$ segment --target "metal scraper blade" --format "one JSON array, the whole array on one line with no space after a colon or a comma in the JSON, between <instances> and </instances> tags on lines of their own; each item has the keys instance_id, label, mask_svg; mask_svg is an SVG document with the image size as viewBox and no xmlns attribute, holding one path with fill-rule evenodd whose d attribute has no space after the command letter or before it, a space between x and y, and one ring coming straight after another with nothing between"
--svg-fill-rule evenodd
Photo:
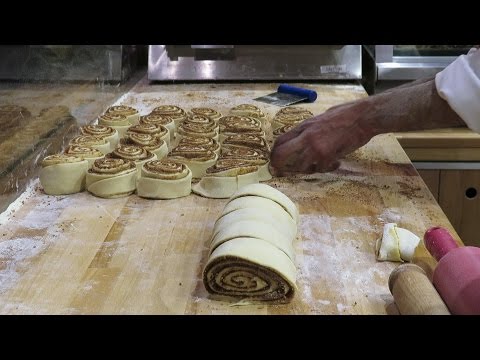
<instances>
[{"instance_id":1,"label":"metal scraper blade","mask_svg":"<svg viewBox=\"0 0 480 360\"><path fill-rule=\"evenodd\" d=\"M284 93L275 92L265 96L260 97L253 99L253 100L262 102L278 106L287 106L296 103L304 101L308 99L307 97L303 97L301 96Z\"/></svg>"}]
</instances>

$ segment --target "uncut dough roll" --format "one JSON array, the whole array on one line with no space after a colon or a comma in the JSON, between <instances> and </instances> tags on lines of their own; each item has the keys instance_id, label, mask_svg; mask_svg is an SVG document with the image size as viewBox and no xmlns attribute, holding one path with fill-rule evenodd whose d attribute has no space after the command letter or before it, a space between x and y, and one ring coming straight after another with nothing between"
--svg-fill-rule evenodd
<instances>
[{"instance_id":1,"label":"uncut dough roll","mask_svg":"<svg viewBox=\"0 0 480 360\"><path fill-rule=\"evenodd\" d=\"M119 141L119 135L117 130L109 126L101 125L88 125L80 127L80 131L82 135L90 135L103 138L110 143L109 152L114 150L117 145Z\"/></svg>"},{"instance_id":2,"label":"uncut dough roll","mask_svg":"<svg viewBox=\"0 0 480 360\"><path fill-rule=\"evenodd\" d=\"M213 109L204 107L200 107L198 108L193 108L190 110L191 114L205 116L215 121L217 121L222 117L221 113Z\"/></svg>"},{"instance_id":3,"label":"uncut dough roll","mask_svg":"<svg viewBox=\"0 0 480 360\"><path fill-rule=\"evenodd\" d=\"M70 147L72 145L87 147L91 147L98 150L104 154L110 153L110 143L104 138L98 136L86 135L80 135L71 139L69 143Z\"/></svg>"},{"instance_id":4,"label":"uncut dough roll","mask_svg":"<svg viewBox=\"0 0 480 360\"><path fill-rule=\"evenodd\" d=\"M115 158L133 161L137 168L137 174L140 178L141 169L144 163L148 161L157 159L156 155L152 153L144 148L134 145L125 145L119 144L115 150L107 155L108 158Z\"/></svg>"},{"instance_id":5,"label":"uncut dough roll","mask_svg":"<svg viewBox=\"0 0 480 360\"><path fill-rule=\"evenodd\" d=\"M253 238L236 238L222 244L215 249L210 256L203 272L203 282L208 292L215 295L222 296L247 298L253 301L266 301L274 303L288 303L293 297L296 290L296 269L294 264L285 253L266 241Z\"/></svg>"},{"instance_id":6,"label":"uncut dough roll","mask_svg":"<svg viewBox=\"0 0 480 360\"><path fill-rule=\"evenodd\" d=\"M100 159L104 157L104 154L100 151L91 147L83 146L71 145L73 146L69 146L65 149L64 154L71 156L79 157L84 159L87 160L88 164L88 168L90 168L93 164L95 160Z\"/></svg>"},{"instance_id":7,"label":"uncut dough roll","mask_svg":"<svg viewBox=\"0 0 480 360\"><path fill-rule=\"evenodd\" d=\"M123 145L129 145L138 146L156 155L157 159L161 159L165 157L168 153L168 148L167 143L158 137L153 136L149 134L131 132L127 132L125 138L121 139L120 144Z\"/></svg>"},{"instance_id":8,"label":"uncut dough roll","mask_svg":"<svg viewBox=\"0 0 480 360\"><path fill-rule=\"evenodd\" d=\"M178 146L185 146L183 145L192 146L199 146L206 149L211 151L219 155L221 150L219 143L215 140L211 138L200 136L193 137L187 136L185 136L179 141Z\"/></svg>"},{"instance_id":9,"label":"uncut dough roll","mask_svg":"<svg viewBox=\"0 0 480 360\"><path fill-rule=\"evenodd\" d=\"M258 107L256 105L250 104L240 104L230 109L230 114L232 115L236 115L256 118L256 119L260 120L263 129L265 130L267 123L267 117L263 111Z\"/></svg>"},{"instance_id":10,"label":"uncut dough roll","mask_svg":"<svg viewBox=\"0 0 480 360\"><path fill-rule=\"evenodd\" d=\"M170 138L170 143L174 143L173 142L175 138L176 127L175 123L172 118L166 115L156 114L153 113L148 115L140 117L139 124L150 125L160 125L168 129Z\"/></svg>"},{"instance_id":11,"label":"uncut dough roll","mask_svg":"<svg viewBox=\"0 0 480 360\"><path fill-rule=\"evenodd\" d=\"M86 175L86 187L89 192L96 196L104 198L115 198L127 196L133 193L136 188L137 168L134 162L132 161L116 158L103 158L95 161L91 169L89 169Z\"/></svg>"},{"instance_id":12,"label":"uncut dough roll","mask_svg":"<svg viewBox=\"0 0 480 360\"><path fill-rule=\"evenodd\" d=\"M223 159L219 158L216 164L206 170L206 174L199 182L192 186L192 191L205 197L212 198L228 198L240 188L246 185L258 182L258 167L248 162L238 159Z\"/></svg>"},{"instance_id":13,"label":"uncut dough roll","mask_svg":"<svg viewBox=\"0 0 480 360\"><path fill-rule=\"evenodd\" d=\"M126 137L131 133L142 134L147 134L159 138L167 144L169 150L171 146L170 137L170 133L167 127L157 124L148 124L140 123L140 124L132 126L127 130Z\"/></svg>"},{"instance_id":14,"label":"uncut dough roll","mask_svg":"<svg viewBox=\"0 0 480 360\"><path fill-rule=\"evenodd\" d=\"M40 182L46 194L51 195L63 195L76 193L85 190L85 181L88 168L88 161L78 157L61 154L46 156L41 163L42 167L39 176Z\"/></svg>"},{"instance_id":15,"label":"uncut dough roll","mask_svg":"<svg viewBox=\"0 0 480 360\"><path fill-rule=\"evenodd\" d=\"M132 125L138 124L140 116L139 112L134 108L129 106L121 105L116 105L118 106L113 106L107 109L105 113L108 114L122 115L126 117L129 123Z\"/></svg>"},{"instance_id":16,"label":"uncut dough roll","mask_svg":"<svg viewBox=\"0 0 480 360\"><path fill-rule=\"evenodd\" d=\"M234 147L227 146L224 144L221 151L220 159L233 159L242 160L258 167L258 181L266 181L272 179L272 175L270 174L268 166L270 162L268 154L252 148Z\"/></svg>"},{"instance_id":17,"label":"uncut dough roll","mask_svg":"<svg viewBox=\"0 0 480 360\"><path fill-rule=\"evenodd\" d=\"M298 223L299 216L297 206L286 195L270 186L263 184L252 184L239 189L236 193L232 195L231 200L244 196L248 196L252 195L266 198L276 202L286 210L290 215L295 222Z\"/></svg>"},{"instance_id":18,"label":"uncut dough roll","mask_svg":"<svg viewBox=\"0 0 480 360\"><path fill-rule=\"evenodd\" d=\"M217 154L207 148L201 146L187 145L179 145L172 150L167 157L185 164L192 172L193 178L199 178L203 177L206 173L207 169L215 164L218 158Z\"/></svg>"},{"instance_id":19,"label":"uncut dough roll","mask_svg":"<svg viewBox=\"0 0 480 360\"><path fill-rule=\"evenodd\" d=\"M155 114L166 115L174 121L176 128L177 130L179 125L179 124L186 119L187 115L186 111L183 109L177 106L173 105L162 105L157 107L152 110L151 114Z\"/></svg>"},{"instance_id":20,"label":"uncut dough roll","mask_svg":"<svg viewBox=\"0 0 480 360\"><path fill-rule=\"evenodd\" d=\"M137 182L137 194L142 197L156 199L172 199L186 196L191 193L191 186L192 174L190 170L185 164L169 159L155 160L146 162L142 167L141 175Z\"/></svg>"},{"instance_id":21,"label":"uncut dough roll","mask_svg":"<svg viewBox=\"0 0 480 360\"><path fill-rule=\"evenodd\" d=\"M245 220L233 223L226 227L217 228L215 232L216 234L211 241L209 255L221 244L232 239L242 237L255 238L265 240L284 252L293 262L294 258L294 252L291 238L280 232L277 227L271 224L253 220Z\"/></svg>"},{"instance_id":22,"label":"uncut dough roll","mask_svg":"<svg viewBox=\"0 0 480 360\"><path fill-rule=\"evenodd\" d=\"M119 139L124 137L126 132L131 125L128 119L125 115L110 113L104 114L98 117L98 124L100 125L112 127L113 129L117 130Z\"/></svg>"}]
</instances>

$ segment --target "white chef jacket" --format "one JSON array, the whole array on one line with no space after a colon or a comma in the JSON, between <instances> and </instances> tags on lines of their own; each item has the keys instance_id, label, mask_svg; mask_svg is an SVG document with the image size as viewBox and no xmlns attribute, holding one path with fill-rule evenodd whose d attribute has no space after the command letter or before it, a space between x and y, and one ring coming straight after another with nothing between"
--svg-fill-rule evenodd
<instances>
[{"instance_id":1,"label":"white chef jacket","mask_svg":"<svg viewBox=\"0 0 480 360\"><path fill-rule=\"evenodd\" d=\"M436 74L435 80L436 88L441 98L447 101L450 106L462 119L471 130L480 133L480 49L472 48L467 55L461 55L453 62L442 71Z\"/></svg>"}]
</instances>

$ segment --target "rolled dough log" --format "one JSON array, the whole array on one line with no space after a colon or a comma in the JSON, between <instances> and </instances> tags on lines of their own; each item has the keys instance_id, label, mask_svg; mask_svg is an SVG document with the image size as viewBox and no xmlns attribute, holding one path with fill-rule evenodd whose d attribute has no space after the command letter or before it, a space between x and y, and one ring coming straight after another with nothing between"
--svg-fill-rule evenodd
<instances>
[{"instance_id":1,"label":"rolled dough log","mask_svg":"<svg viewBox=\"0 0 480 360\"><path fill-rule=\"evenodd\" d=\"M83 146L71 145L73 146L69 146L65 149L64 154L71 156L79 157L84 159L87 160L88 164L88 168L89 168L93 165L94 161L100 159L104 157L104 154L100 151L91 147Z\"/></svg>"},{"instance_id":2,"label":"rolled dough log","mask_svg":"<svg viewBox=\"0 0 480 360\"><path fill-rule=\"evenodd\" d=\"M61 154L51 155L44 158L39 176L40 182L43 187L46 194L53 195L60 195L71 194L83 191L85 188L85 181L88 168L88 161L78 157Z\"/></svg>"},{"instance_id":3,"label":"rolled dough log","mask_svg":"<svg viewBox=\"0 0 480 360\"><path fill-rule=\"evenodd\" d=\"M109 126L101 125L87 125L80 128L80 132L84 135L91 135L103 138L110 143L110 148L109 152L114 150L119 141L119 136L118 131L113 128Z\"/></svg>"},{"instance_id":4,"label":"rolled dough log","mask_svg":"<svg viewBox=\"0 0 480 360\"><path fill-rule=\"evenodd\" d=\"M117 130L119 139L124 137L126 132L131 125L127 117L124 115L112 113L107 113L98 117L98 125L109 126Z\"/></svg>"},{"instance_id":5,"label":"rolled dough log","mask_svg":"<svg viewBox=\"0 0 480 360\"><path fill-rule=\"evenodd\" d=\"M75 137L70 140L69 145L73 145L85 147L91 147L98 150L102 152L102 154L106 154L110 152L110 143L104 138L99 136L85 135L80 135Z\"/></svg>"},{"instance_id":6,"label":"rolled dough log","mask_svg":"<svg viewBox=\"0 0 480 360\"><path fill-rule=\"evenodd\" d=\"M148 115L142 116L140 117L139 124L150 125L160 125L168 129L170 138L170 143L173 143L175 137L176 127L175 123L172 118L166 115L156 114L153 113Z\"/></svg>"},{"instance_id":7,"label":"rolled dough log","mask_svg":"<svg viewBox=\"0 0 480 360\"><path fill-rule=\"evenodd\" d=\"M113 106L107 109L106 114L124 115L127 119L131 126L132 125L138 124L140 116L139 112L134 108L129 106L121 105L116 105L118 106Z\"/></svg>"},{"instance_id":8,"label":"rolled dough log","mask_svg":"<svg viewBox=\"0 0 480 360\"><path fill-rule=\"evenodd\" d=\"M86 177L86 184L87 190L96 196L104 198L115 198L127 196L133 193L136 188L137 169L134 162L129 160L114 158L103 158L95 161L91 169L88 170Z\"/></svg>"},{"instance_id":9,"label":"rolled dough log","mask_svg":"<svg viewBox=\"0 0 480 360\"><path fill-rule=\"evenodd\" d=\"M153 109L151 113L154 114L166 115L174 121L177 130L181 122L185 120L187 116L187 114L184 109L181 108L175 105L162 105Z\"/></svg>"}]
</instances>

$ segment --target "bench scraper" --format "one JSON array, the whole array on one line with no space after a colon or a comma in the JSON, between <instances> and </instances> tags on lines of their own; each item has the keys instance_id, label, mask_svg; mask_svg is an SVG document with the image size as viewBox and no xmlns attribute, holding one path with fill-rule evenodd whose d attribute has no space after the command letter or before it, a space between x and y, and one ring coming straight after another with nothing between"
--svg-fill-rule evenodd
<instances>
[{"instance_id":1,"label":"bench scraper","mask_svg":"<svg viewBox=\"0 0 480 360\"><path fill-rule=\"evenodd\" d=\"M317 97L317 93L312 90L296 87L286 84L282 84L278 87L277 92L264 96L253 99L253 100L279 106L287 106L296 103L304 101L309 102L314 102Z\"/></svg>"}]
</instances>

